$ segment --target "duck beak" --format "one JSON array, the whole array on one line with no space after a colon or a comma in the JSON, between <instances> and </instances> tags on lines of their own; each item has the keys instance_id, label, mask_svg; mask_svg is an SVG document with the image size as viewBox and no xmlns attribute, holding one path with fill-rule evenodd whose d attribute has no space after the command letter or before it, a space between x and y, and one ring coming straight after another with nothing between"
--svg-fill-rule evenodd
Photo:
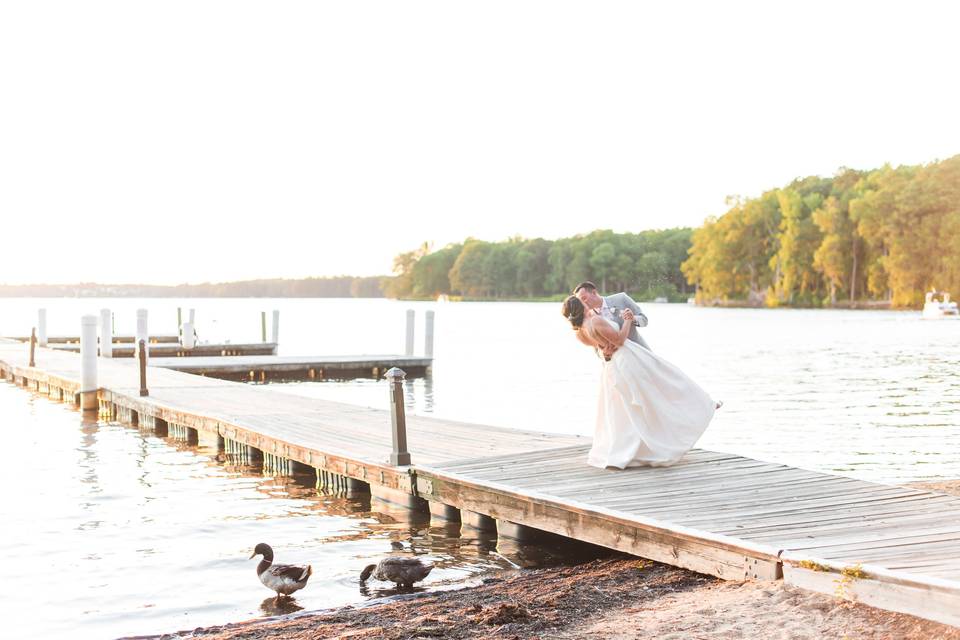
<instances>
[{"instance_id":1,"label":"duck beak","mask_svg":"<svg viewBox=\"0 0 960 640\"><path fill-rule=\"evenodd\" d=\"M252 559L257 555L254 551L248 559Z\"/></svg>"}]
</instances>

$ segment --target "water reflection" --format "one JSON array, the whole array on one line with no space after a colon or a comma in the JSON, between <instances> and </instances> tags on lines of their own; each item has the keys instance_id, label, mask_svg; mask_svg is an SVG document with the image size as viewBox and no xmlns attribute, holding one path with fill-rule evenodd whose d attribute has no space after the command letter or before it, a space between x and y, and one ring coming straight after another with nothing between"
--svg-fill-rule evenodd
<instances>
[{"instance_id":1,"label":"water reflection","mask_svg":"<svg viewBox=\"0 0 960 640\"><path fill-rule=\"evenodd\" d=\"M278 601L276 597L269 597L265 599L260 603L259 610L264 616L273 616L289 614L304 610L304 607L299 604L294 596L291 596L282 598Z\"/></svg>"}]
</instances>

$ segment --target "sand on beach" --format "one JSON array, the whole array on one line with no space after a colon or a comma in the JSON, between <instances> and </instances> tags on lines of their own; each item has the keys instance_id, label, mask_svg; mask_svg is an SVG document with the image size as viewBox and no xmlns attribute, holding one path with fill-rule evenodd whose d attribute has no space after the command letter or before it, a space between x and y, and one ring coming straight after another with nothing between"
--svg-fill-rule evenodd
<instances>
[{"instance_id":1,"label":"sand on beach","mask_svg":"<svg viewBox=\"0 0 960 640\"><path fill-rule=\"evenodd\" d=\"M290 619L222 626L188 633L183 636L211 640L313 640L323 638L404 640L412 638L509 638L513 639L594 638L601 640L653 639L674 640L704 638L752 639L887 638L905 640L960 640L960 629L786 586L781 582L730 582L648 561L620 555L571 567L522 571L479 586L456 591L426 593L420 597L363 608L347 607L334 612Z\"/></svg>"}]
</instances>

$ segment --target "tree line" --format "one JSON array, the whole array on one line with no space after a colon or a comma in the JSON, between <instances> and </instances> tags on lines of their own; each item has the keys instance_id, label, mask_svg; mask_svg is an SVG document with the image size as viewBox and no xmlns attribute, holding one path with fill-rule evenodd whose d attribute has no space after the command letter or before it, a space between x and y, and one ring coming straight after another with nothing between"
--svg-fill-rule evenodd
<instances>
[{"instance_id":1,"label":"tree line","mask_svg":"<svg viewBox=\"0 0 960 640\"><path fill-rule=\"evenodd\" d=\"M413 251L400 254L394 260L395 277L385 282L385 293L390 297L432 298L444 294L479 299L506 299L547 297L568 294L576 284L584 280L592 280L604 291L628 291L640 299L663 297L674 300L686 299L688 284L679 266L687 258L693 230L686 228L627 233L599 230L583 235L555 240L515 238L500 242L469 239L433 251L427 243Z\"/></svg>"},{"instance_id":2,"label":"tree line","mask_svg":"<svg viewBox=\"0 0 960 640\"><path fill-rule=\"evenodd\" d=\"M593 280L605 291L626 290L639 299L662 297L679 301L693 291L701 304L738 304L776 306L877 306L916 307L922 303L925 290L937 289L960 293L960 155L925 165L885 167L868 171L842 168L832 177L807 176L753 198L731 198L726 214L710 218L696 230L683 228L635 233L615 233L606 229L559 240L513 238L499 243L470 239L433 251L428 244L394 258L395 277L383 282L389 297L433 297L444 294L484 299L536 298L566 294L580 281Z\"/></svg>"},{"instance_id":3,"label":"tree line","mask_svg":"<svg viewBox=\"0 0 960 640\"><path fill-rule=\"evenodd\" d=\"M960 294L960 155L942 161L918 166L885 167L869 171L842 168L832 178L806 177L753 198L732 200L730 209L720 217L712 218L694 232L689 257L681 267L689 282L696 286L698 301L709 304L736 301L773 306L824 306L886 304L896 307L914 307L922 303L924 292L934 288Z\"/></svg>"}]
</instances>

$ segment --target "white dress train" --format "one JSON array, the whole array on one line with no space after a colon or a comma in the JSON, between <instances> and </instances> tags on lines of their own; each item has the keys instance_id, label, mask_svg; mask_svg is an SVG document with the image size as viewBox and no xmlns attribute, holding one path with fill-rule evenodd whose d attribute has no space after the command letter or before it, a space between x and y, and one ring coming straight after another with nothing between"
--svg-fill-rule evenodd
<instances>
[{"instance_id":1,"label":"white dress train","mask_svg":"<svg viewBox=\"0 0 960 640\"><path fill-rule=\"evenodd\" d=\"M667 466L676 462L691 449L710 423L716 409L714 400L698 385L677 367L636 343L628 340L604 364L601 377L599 402L593 444L588 457L589 465L601 467Z\"/></svg>"}]
</instances>

